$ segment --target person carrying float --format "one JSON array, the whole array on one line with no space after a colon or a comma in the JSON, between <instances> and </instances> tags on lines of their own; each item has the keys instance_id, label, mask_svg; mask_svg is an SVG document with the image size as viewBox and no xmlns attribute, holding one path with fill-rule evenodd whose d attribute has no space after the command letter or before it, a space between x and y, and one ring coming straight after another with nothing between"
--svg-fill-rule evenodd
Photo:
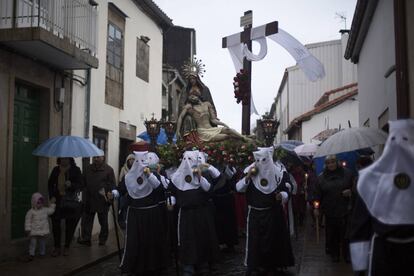
<instances>
[{"instance_id":1,"label":"person carrying float","mask_svg":"<svg viewBox=\"0 0 414 276\"><path fill-rule=\"evenodd\" d=\"M294 266L294 260L288 230L284 217L282 203L288 199L289 195L283 175L275 166L273 160L273 152L270 148L253 152L255 161L254 166L249 166L247 175L236 184L237 191L241 192L245 192L248 206L246 242L245 263L247 267L247 271L246 275L253 275L256 273L271 273L289 266Z\"/></svg>"},{"instance_id":2,"label":"person carrying float","mask_svg":"<svg viewBox=\"0 0 414 276\"><path fill-rule=\"evenodd\" d=\"M177 229L179 256L180 261L183 267L183 275L194 275L196 270L200 270L202 266L207 264L211 267L217 256L218 250L218 244L215 229L214 218L211 209L209 201L212 185L206 178L202 176L202 169L199 165L199 151L186 151L183 155L182 161L178 169L171 177L171 182L170 189L172 193L176 198L178 208L179 206ZM213 167L208 165L208 170L214 171Z\"/></svg>"},{"instance_id":3,"label":"person carrying float","mask_svg":"<svg viewBox=\"0 0 414 276\"><path fill-rule=\"evenodd\" d=\"M123 273L138 275L158 275L165 268L168 254L165 242L164 235L162 216L156 192L161 183L148 167L148 152L134 152L135 160L131 168L121 182L117 189L108 194L109 197L117 197L121 194L127 194L129 204L127 212L126 231L124 251L120 266Z\"/></svg>"},{"instance_id":4,"label":"person carrying float","mask_svg":"<svg viewBox=\"0 0 414 276\"><path fill-rule=\"evenodd\" d=\"M224 252L234 252L234 246L238 244L238 232L236 215L235 204L235 198L234 193L237 180L236 169L230 164L225 164L218 166L218 167L221 172L220 176L214 187L213 194L213 198L215 209L215 214L216 230L220 248Z\"/></svg>"},{"instance_id":5,"label":"person carrying float","mask_svg":"<svg viewBox=\"0 0 414 276\"><path fill-rule=\"evenodd\" d=\"M413 166L414 158L414 119L390 121L390 130L383 154L375 163L360 171L357 186L357 195L350 230L350 249L352 265L356 275L370 275L374 276L391 275L412 275L414 259L414 174Z\"/></svg>"},{"instance_id":6,"label":"person carrying float","mask_svg":"<svg viewBox=\"0 0 414 276\"><path fill-rule=\"evenodd\" d=\"M172 251L170 247L176 247L171 243L176 240L171 238L172 237L171 233L173 224L172 221L172 214L168 214L168 210L172 210L173 206L175 203L175 198L168 193L168 188L170 181L165 175L165 173L161 166L159 156L154 152L148 152L148 166L151 171L157 178L161 183L154 191L155 200L158 202L158 206L162 217L162 221L163 225L161 226L162 236L160 236L167 248L168 252Z\"/></svg>"}]
</instances>

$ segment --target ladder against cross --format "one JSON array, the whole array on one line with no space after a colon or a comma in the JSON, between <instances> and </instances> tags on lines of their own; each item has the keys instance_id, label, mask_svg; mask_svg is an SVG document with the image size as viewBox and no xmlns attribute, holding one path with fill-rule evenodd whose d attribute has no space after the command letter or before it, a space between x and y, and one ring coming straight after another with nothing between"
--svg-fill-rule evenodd
<instances>
[{"instance_id":1,"label":"ladder against cross","mask_svg":"<svg viewBox=\"0 0 414 276\"><path fill-rule=\"evenodd\" d=\"M278 33L278 20L258 27L252 28L252 13L253 12L249 11L244 13L246 14L241 18L241 26L245 28L242 32L238 33L222 38L222 48L229 48L233 46L240 45L240 43L246 44L249 51L252 51L252 41L256 39L266 37ZM245 58L243 60L243 69L248 75L249 94L247 97L248 99L246 104L242 106L242 134L246 135L250 135L250 126L251 104L251 62Z\"/></svg>"}]
</instances>

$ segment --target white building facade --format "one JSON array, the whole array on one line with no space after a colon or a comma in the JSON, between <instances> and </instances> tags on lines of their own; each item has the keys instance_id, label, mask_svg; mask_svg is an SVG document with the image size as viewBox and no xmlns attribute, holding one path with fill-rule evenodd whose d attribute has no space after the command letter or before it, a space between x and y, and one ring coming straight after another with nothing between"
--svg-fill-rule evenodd
<instances>
[{"instance_id":1,"label":"white building facade","mask_svg":"<svg viewBox=\"0 0 414 276\"><path fill-rule=\"evenodd\" d=\"M308 133L304 133L305 130L301 128L296 119L304 114L313 110L317 102L326 92L356 83L357 81L357 69L355 65L343 58L348 37L348 32L342 32L342 39L323 42L306 45L310 52L321 61L325 68L326 76L322 79L315 82L309 81L297 65L286 68L284 75L275 100L275 111L273 115L280 123L275 142L278 143L284 140L293 139L302 140L302 137L308 137L313 134Z\"/></svg>"},{"instance_id":2,"label":"white building facade","mask_svg":"<svg viewBox=\"0 0 414 276\"><path fill-rule=\"evenodd\" d=\"M360 125L378 128L388 131L388 121L400 118L413 117L414 87L409 81L410 69L414 61L412 53L410 58L414 43L412 27L414 7L412 1L401 1L383 0L373 1L358 1L357 3L350 33L350 38L346 50L345 57L358 65L358 78L360 109L359 108Z\"/></svg>"},{"instance_id":3,"label":"white building facade","mask_svg":"<svg viewBox=\"0 0 414 276\"><path fill-rule=\"evenodd\" d=\"M359 111L358 92L355 84L354 86L338 90L333 94L336 96L330 98L327 102L318 106L301 118L302 136L301 141L305 143L320 143L321 141L315 138L318 134L327 129L342 129L350 127L358 127L359 121Z\"/></svg>"},{"instance_id":4,"label":"white building facade","mask_svg":"<svg viewBox=\"0 0 414 276\"><path fill-rule=\"evenodd\" d=\"M112 1L100 0L98 8L98 41L99 45L98 56L100 63L99 69L90 70L90 77L87 72L75 72L85 79L86 85L82 86L79 82L73 82L74 92L72 105L77 108L77 112L73 112L71 134L88 137L105 152L107 162L114 170L116 175L123 163L130 144L136 141L136 136L145 130L144 121L152 117L161 118L162 102L162 70L163 48L163 32L172 24L170 19L150 0L126 0Z\"/></svg>"}]
</instances>

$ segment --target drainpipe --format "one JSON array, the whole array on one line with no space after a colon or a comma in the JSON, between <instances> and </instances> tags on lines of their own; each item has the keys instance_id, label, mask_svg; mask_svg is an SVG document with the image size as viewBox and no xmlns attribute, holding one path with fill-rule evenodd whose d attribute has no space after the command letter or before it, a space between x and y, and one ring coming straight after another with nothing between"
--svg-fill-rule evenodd
<instances>
[{"instance_id":1,"label":"drainpipe","mask_svg":"<svg viewBox=\"0 0 414 276\"><path fill-rule=\"evenodd\" d=\"M84 136L87 140L89 138L90 122L90 112L91 92L91 70L90 68L86 70L87 77L86 75L86 84L87 84L86 88L85 103L86 101L85 108L85 117L84 132Z\"/></svg>"},{"instance_id":2,"label":"drainpipe","mask_svg":"<svg viewBox=\"0 0 414 276\"><path fill-rule=\"evenodd\" d=\"M86 72L86 88L85 99L84 120L85 121L84 128L84 138L89 139L90 119L90 112L91 92L91 69L87 69ZM82 171L85 171L87 166L91 163L89 158L82 158Z\"/></svg>"},{"instance_id":3,"label":"drainpipe","mask_svg":"<svg viewBox=\"0 0 414 276\"><path fill-rule=\"evenodd\" d=\"M61 131L60 129L61 135L64 135L64 112L65 108L64 103L59 103L60 106L61 123ZM65 83L65 79L64 74L62 71L61 78L61 88L65 89L65 93L66 95Z\"/></svg>"}]
</instances>

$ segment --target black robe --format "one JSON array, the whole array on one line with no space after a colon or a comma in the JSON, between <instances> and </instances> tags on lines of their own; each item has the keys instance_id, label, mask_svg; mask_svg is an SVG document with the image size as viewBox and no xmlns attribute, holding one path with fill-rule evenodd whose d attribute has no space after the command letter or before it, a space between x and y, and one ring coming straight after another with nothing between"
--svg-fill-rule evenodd
<instances>
[{"instance_id":1,"label":"black robe","mask_svg":"<svg viewBox=\"0 0 414 276\"><path fill-rule=\"evenodd\" d=\"M250 269L264 268L269 271L294 265L294 258L287 226L284 216L282 203L276 199L275 193L279 192L283 191L289 193L284 181L280 184L274 193L266 194L260 192L251 181L246 189L246 198L248 206L247 224L246 247L245 264Z\"/></svg>"},{"instance_id":2,"label":"black robe","mask_svg":"<svg viewBox=\"0 0 414 276\"><path fill-rule=\"evenodd\" d=\"M351 256L354 270L359 271L368 270L372 276L405 275L414 275L414 225L394 225L384 224L371 215L362 199L359 195L356 200L353 214L351 222L350 242ZM372 251L372 256L369 255L369 251Z\"/></svg>"},{"instance_id":3,"label":"black robe","mask_svg":"<svg viewBox=\"0 0 414 276\"><path fill-rule=\"evenodd\" d=\"M218 244L215 229L214 217L213 215L210 200L210 194L201 188L184 191L179 190L171 183L170 188L171 192L176 197L177 203L177 207L179 208L178 217L177 233L178 241L178 249L180 262L185 265L199 265L205 263L211 263L216 260L218 253Z\"/></svg>"},{"instance_id":4,"label":"black robe","mask_svg":"<svg viewBox=\"0 0 414 276\"><path fill-rule=\"evenodd\" d=\"M127 222L127 226L125 239L124 252L120 266L122 272L137 275L150 275L158 272L166 267L168 256L168 251L167 242L165 236L163 216L158 204L158 199L156 189L151 194L139 199L134 199L127 195L128 201ZM127 194L127 190L125 184L125 180L123 179L117 189L120 194Z\"/></svg>"},{"instance_id":5,"label":"black robe","mask_svg":"<svg viewBox=\"0 0 414 276\"><path fill-rule=\"evenodd\" d=\"M217 183L213 194L213 199L215 207L215 219L216 229L219 245L224 244L229 247L231 247L238 244L238 233L236 215L235 206L234 187L236 182L234 177L230 179L226 179L225 174L221 174L220 178ZM217 186L221 184L225 184L220 187Z\"/></svg>"},{"instance_id":6,"label":"black robe","mask_svg":"<svg viewBox=\"0 0 414 276\"><path fill-rule=\"evenodd\" d=\"M155 199L158 203L158 207L160 210L162 226L161 225L162 236L161 238L165 244L168 252L170 252L173 245L172 242L176 239L172 239L172 232L170 231L176 232L171 228L174 226L173 215L168 212L167 207L167 191L164 187L162 183L154 190ZM155 172L153 172L157 178L161 183L161 175Z\"/></svg>"}]
</instances>

